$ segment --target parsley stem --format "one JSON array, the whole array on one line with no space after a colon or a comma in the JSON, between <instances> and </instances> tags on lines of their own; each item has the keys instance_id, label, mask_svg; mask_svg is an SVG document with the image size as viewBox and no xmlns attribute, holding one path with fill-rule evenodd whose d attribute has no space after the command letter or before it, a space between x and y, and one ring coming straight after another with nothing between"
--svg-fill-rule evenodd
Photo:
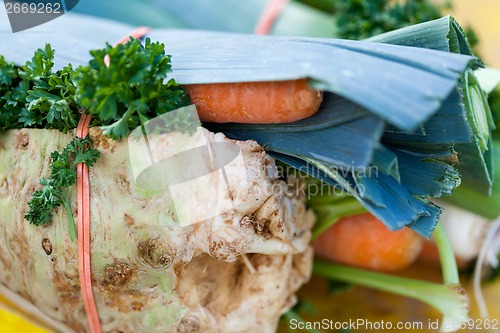
<instances>
[{"instance_id":1,"label":"parsley stem","mask_svg":"<svg viewBox=\"0 0 500 333\"><path fill-rule=\"evenodd\" d=\"M66 189L66 197L64 201L63 199L63 205L65 208L68 220L69 233L71 241L74 242L76 238L75 223L70 204L70 191Z\"/></svg>"}]
</instances>

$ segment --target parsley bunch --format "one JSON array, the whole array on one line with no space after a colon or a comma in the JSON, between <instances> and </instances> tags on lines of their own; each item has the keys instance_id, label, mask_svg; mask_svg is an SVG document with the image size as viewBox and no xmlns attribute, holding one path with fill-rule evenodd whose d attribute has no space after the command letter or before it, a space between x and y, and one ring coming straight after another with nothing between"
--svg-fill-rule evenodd
<instances>
[{"instance_id":1,"label":"parsley bunch","mask_svg":"<svg viewBox=\"0 0 500 333\"><path fill-rule=\"evenodd\" d=\"M128 136L131 131L157 116L189 104L190 99L185 90L173 80L164 83L167 73L171 71L170 56L165 54L164 44L153 42L148 38L143 46L139 40L132 39L125 44L112 47L109 43L105 49L90 51L93 57L88 66L78 68L74 79L77 86L77 96L83 107L96 118L105 135L118 140ZM105 63L105 58L108 54L111 60L108 67Z\"/></svg>"},{"instance_id":2,"label":"parsley bunch","mask_svg":"<svg viewBox=\"0 0 500 333\"><path fill-rule=\"evenodd\" d=\"M171 69L170 56L166 55L164 44L152 43L148 38L143 46L139 40L132 39L126 43L113 47L108 44L105 48L91 51L92 59L88 65L74 69L69 65L58 71L53 70L55 52L49 44L35 52L33 58L20 68L0 57L0 130L28 128L56 129L65 133L77 127L82 110L87 109L94 117L93 126L101 126L105 135L118 140L124 138L135 128L143 124L148 120L191 103L184 87L177 84L174 80L164 81ZM111 60L108 67L104 59L109 56Z\"/></svg>"},{"instance_id":3,"label":"parsley bunch","mask_svg":"<svg viewBox=\"0 0 500 333\"><path fill-rule=\"evenodd\" d=\"M387 1L389 0L336 0L333 5L333 11L335 14L339 37L350 39L362 39L417 23L433 20L441 17L441 9L448 5L442 6L434 4L427 0Z\"/></svg>"},{"instance_id":4,"label":"parsley bunch","mask_svg":"<svg viewBox=\"0 0 500 333\"><path fill-rule=\"evenodd\" d=\"M103 49L91 51L92 59L88 65L74 69L69 65L54 73L54 51L49 44L36 51L32 59L23 66L17 67L0 56L0 130L28 128L56 129L65 133L77 127L83 109L94 116L92 126L101 126L105 135L118 140L128 136L132 130L143 125L151 119L189 104L190 100L184 87L178 85L174 80L164 81L171 69L169 56L165 54L164 44L152 43L148 38L143 46L139 40L130 39L126 44L113 47L109 44ZM73 140L60 153L56 151L51 154L51 179L41 178L40 183L43 187L34 193L28 204L30 209L24 217L34 225L44 225L50 223L54 209L64 205L67 214L71 239L75 239L75 227L70 205L70 189L76 182L76 165L81 162L91 167L100 156L99 152L92 148L90 138ZM182 113L163 119L169 123L164 125L179 131L192 132L195 122L191 120L187 114ZM105 60L108 56L111 60L108 67Z\"/></svg>"},{"instance_id":5,"label":"parsley bunch","mask_svg":"<svg viewBox=\"0 0 500 333\"><path fill-rule=\"evenodd\" d=\"M31 60L19 69L12 64L6 63L3 56L0 61L0 129L29 128L57 129L65 133L76 127L80 116L80 108L76 100L76 88L71 80L74 71L70 65L59 71L53 72L54 51L48 43L44 49L38 49Z\"/></svg>"},{"instance_id":6,"label":"parsley bunch","mask_svg":"<svg viewBox=\"0 0 500 333\"><path fill-rule=\"evenodd\" d=\"M51 171L51 175L50 179L42 178L39 183L44 187L34 193L32 199L28 202L29 210L25 216L26 220L35 225L47 225L52 219L52 214L53 210L64 205L68 218L70 236L73 241L75 238L75 232L74 221L70 204L70 189L76 182L77 178L76 167L78 163L83 163L90 167L95 163L100 156L98 151L90 147L91 141L89 137L85 139L75 138L60 153L56 151L51 154L51 162L50 167Z\"/></svg>"},{"instance_id":7,"label":"parsley bunch","mask_svg":"<svg viewBox=\"0 0 500 333\"><path fill-rule=\"evenodd\" d=\"M6 62L3 56L0 56L0 130L4 130L18 128L22 125L19 122L19 116L24 106L29 86L21 80L17 69L14 63L10 63Z\"/></svg>"},{"instance_id":8,"label":"parsley bunch","mask_svg":"<svg viewBox=\"0 0 500 333\"><path fill-rule=\"evenodd\" d=\"M75 98L76 88L72 82L73 68L69 65L61 70L56 72L52 71L53 67L54 51L48 43L44 49L39 49L35 54L32 60L27 62L20 71L20 75L23 80L31 82L31 87L26 98L26 107L22 112L20 120L25 127L34 127L52 129L57 129L65 133L77 126L80 115L80 108Z\"/></svg>"}]
</instances>

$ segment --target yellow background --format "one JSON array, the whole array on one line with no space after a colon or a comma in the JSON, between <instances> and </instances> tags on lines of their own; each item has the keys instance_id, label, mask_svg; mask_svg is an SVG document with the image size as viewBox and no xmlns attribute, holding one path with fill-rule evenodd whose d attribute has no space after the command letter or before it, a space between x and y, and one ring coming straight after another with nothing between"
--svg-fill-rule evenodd
<instances>
[{"instance_id":1,"label":"yellow background","mask_svg":"<svg viewBox=\"0 0 500 333\"><path fill-rule=\"evenodd\" d=\"M454 0L453 3L454 8L453 15L462 26L472 26L478 34L480 41L479 51L486 64L500 69L500 0Z\"/></svg>"}]
</instances>

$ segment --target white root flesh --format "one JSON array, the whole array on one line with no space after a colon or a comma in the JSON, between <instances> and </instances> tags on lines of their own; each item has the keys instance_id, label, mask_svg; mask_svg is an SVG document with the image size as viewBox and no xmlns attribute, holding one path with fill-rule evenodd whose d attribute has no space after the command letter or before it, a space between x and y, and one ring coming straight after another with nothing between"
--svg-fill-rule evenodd
<instances>
[{"instance_id":1,"label":"white root flesh","mask_svg":"<svg viewBox=\"0 0 500 333\"><path fill-rule=\"evenodd\" d=\"M491 224L488 219L461 208L439 200L438 206L439 205L444 209L440 220L448 236L454 252L457 257L466 263L476 259L479 254Z\"/></svg>"},{"instance_id":2,"label":"white root flesh","mask_svg":"<svg viewBox=\"0 0 500 333\"><path fill-rule=\"evenodd\" d=\"M108 140L98 129L91 129L91 137L102 156L90 172L91 188L91 242L93 287L100 319L105 332L275 332L280 316L295 303L295 291L311 277L312 252L309 245L314 217L305 207L304 194L275 190L300 186L301 179L279 179L274 161L254 141L237 142L246 163L225 166L228 175L246 174L251 190L245 195L243 204L221 215L202 222L181 227L171 209L169 193L145 198L138 193L132 184L127 144ZM63 149L73 136L53 131L24 129L0 134L0 275L1 288L39 310L46 318L43 322L56 328L64 327L66 332L87 332L87 324L80 293L78 273L77 244L69 239L67 218L63 209L56 210L52 223L47 226L33 226L24 220L27 204L41 177L49 177L50 152ZM200 136L212 142L231 142L222 135L203 131ZM189 203L193 211L205 204L195 195ZM72 194L72 215L76 216L76 188Z\"/></svg>"}]
</instances>

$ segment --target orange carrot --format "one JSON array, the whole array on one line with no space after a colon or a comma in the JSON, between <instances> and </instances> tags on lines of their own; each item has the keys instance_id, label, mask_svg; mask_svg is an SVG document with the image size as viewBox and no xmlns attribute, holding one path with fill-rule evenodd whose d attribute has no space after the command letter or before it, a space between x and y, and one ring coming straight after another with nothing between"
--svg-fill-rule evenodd
<instances>
[{"instance_id":1,"label":"orange carrot","mask_svg":"<svg viewBox=\"0 0 500 333\"><path fill-rule=\"evenodd\" d=\"M424 239L409 228L405 228L398 231L390 231L383 223L370 213L363 213L342 218L315 240L314 247L316 254L320 257L348 265L382 271L393 271L406 267L415 261L423 245Z\"/></svg>"},{"instance_id":2,"label":"orange carrot","mask_svg":"<svg viewBox=\"0 0 500 333\"><path fill-rule=\"evenodd\" d=\"M205 84L188 85L187 89L192 101L196 105L201 121L222 123L229 122L251 123L257 124L285 123L307 118L317 112L322 101L322 93L309 87L307 78L299 80L264 82Z\"/></svg>"}]
</instances>

